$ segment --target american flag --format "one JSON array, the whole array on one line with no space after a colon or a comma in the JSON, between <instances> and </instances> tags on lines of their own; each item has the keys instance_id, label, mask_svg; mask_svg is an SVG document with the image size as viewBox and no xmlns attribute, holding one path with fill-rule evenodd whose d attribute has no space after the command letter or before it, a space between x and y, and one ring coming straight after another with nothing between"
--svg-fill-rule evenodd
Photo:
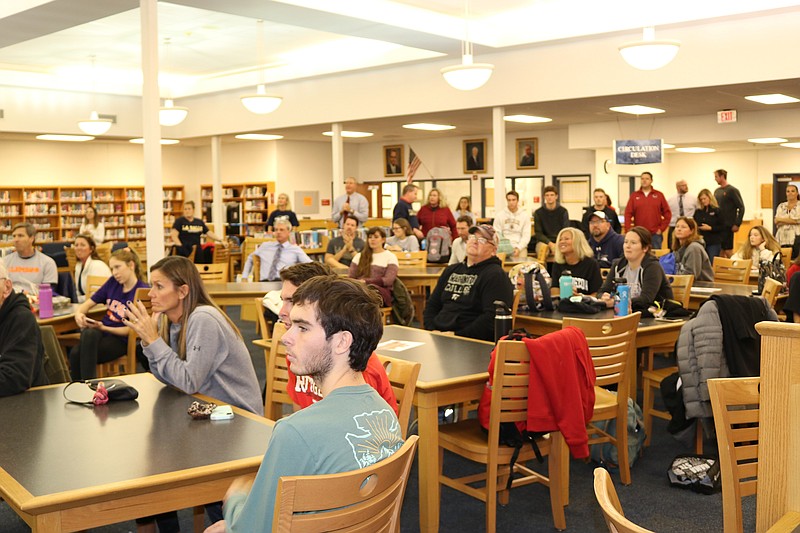
<instances>
[{"instance_id":1,"label":"american flag","mask_svg":"<svg viewBox=\"0 0 800 533\"><path fill-rule=\"evenodd\" d=\"M414 176L417 170L421 164L421 161L412 148L409 145L409 163L407 171L407 184L411 184Z\"/></svg>"}]
</instances>

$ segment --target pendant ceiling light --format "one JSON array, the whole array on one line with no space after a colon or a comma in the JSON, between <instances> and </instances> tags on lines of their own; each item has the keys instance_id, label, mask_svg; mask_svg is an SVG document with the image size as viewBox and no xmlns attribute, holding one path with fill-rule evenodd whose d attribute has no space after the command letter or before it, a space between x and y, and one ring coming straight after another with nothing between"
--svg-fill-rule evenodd
<instances>
[{"instance_id":1,"label":"pendant ceiling light","mask_svg":"<svg viewBox=\"0 0 800 533\"><path fill-rule=\"evenodd\" d=\"M188 108L179 106L175 106L171 94L168 82L162 81L166 87L164 92L168 95L164 102L164 106L160 107L159 112L159 123L163 126L174 126L181 123L188 115ZM165 38L164 43L165 68L169 67L169 54L171 42L171 38Z\"/></svg>"},{"instance_id":2,"label":"pendant ceiling light","mask_svg":"<svg viewBox=\"0 0 800 533\"><path fill-rule=\"evenodd\" d=\"M462 62L460 65L442 68L441 73L449 85L457 89L466 91L476 89L484 85L490 78L494 69L494 65L486 63L474 63L473 56L473 45L470 40L469 35L469 5L468 0L465 0L465 39L462 43Z\"/></svg>"},{"instance_id":3,"label":"pendant ceiling light","mask_svg":"<svg viewBox=\"0 0 800 533\"><path fill-rule=\"evenodd\" d=\"M282 104L282 97L267 94L265 84L266 59L263 24L264 26L264 20L257 20L257 43L260 81L255 94L249 94L241 97L241 101L245 108L251 112L258 114L267 114L273 112Z\"/></svg>"},{"instance_id":4,"label":"pendant ceiling light","mask_svg":"<svg viewBox=\"0 0 800 533\"><path fill-rule=\"evenodd\" d=\"M95 136L103 135L111 128L112 120L99 118L97 110L91 112L89 120L78 121L78 125L79 129L88 135ZM96 79L95 64L95 56L91 56L92 95L93 106L96 110L96 93L95 83Z\"/></svg>"},{"instance_id":5,"label":"pendant ceiling light","mask_svg":"<svg viewBox=\"0 0 800 533\"><path fill-rule=\"evenodd\" d=\"M623 58L627 63L635 68L642 70L655 70L664 67L674 59L678 52L681 44L678 40L656 40L654 27L645 27L643 30L643 37L641 41L630 42L624 44L619 47L619 51Z\"/></svg>"}]
</instances>

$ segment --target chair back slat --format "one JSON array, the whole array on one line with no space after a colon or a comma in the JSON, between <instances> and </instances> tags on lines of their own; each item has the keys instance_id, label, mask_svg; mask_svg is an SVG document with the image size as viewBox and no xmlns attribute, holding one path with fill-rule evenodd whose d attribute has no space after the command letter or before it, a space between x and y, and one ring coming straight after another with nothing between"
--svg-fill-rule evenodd
<instances>
[{"instance_id":1,"label":"chair back slat","mask_svg":"<svg viewBox=\"0 0 800 533\"><path fill-rule=\"evenodd\" d=\"M380 361L387 373L388 378L398 403L398 418L400 425L403 438L406 438L409 421L416 384L422 364L418 362L413 362L382 355L377 355Z\"/></svg>"},{"instance_id":2,"label":"chair back slat","mask_svg":"<svg viewBox=\"0 0 800 533\"><path fill-rule=\"evenodd\" d=\"M752 259L743 260L739 259L731 259L720 257L715 257L713 262L714 280L717 282L730 282L743 284L747 284L750 274Z\"/></svg>"},{"instance_id":3,"label":"chair back slat","mask_svg":"<svg viewBox=\"0 0 800 533\"><path fill-rule=\"evenodd\" d=\"M204 283L226 283L230 280L228 274L229 266L226 262L225 264L197 264L195 265Z\"/></svg>"},{"instance_id":4,"label":"chair back slat","mask_svg":"<svg viewBox=\"0 0 800 533\"><path fill-rule=\"evenodd\" d=\"M265 402L265 416L270 419L277 420L283 417L283 405L293 405L293 402L287 391L288 381L288 366L285 347L280 341L286 330L285 324L278 322L274 326L269 353L265 353L266 359L266 370L267 376Z\"/></svg>"},{"instance_id":5,"label":"chair back slat","mask_svg":"<svg viewBox=\"0 0 800 533\"><path fill-rule=\"evenodd\" d=\"M425 251L409 252L395 251L391 252L398 258L399 268L418 267L425 267L427 262L427 257L428 253L426 249Z\"/></svg>"},{"instance_id":6,"label":"chair back slat","mask_svg":"<svg viewBox=\"0 0 800 533\"><path fill-rule=\"evenodd\" d=\"M673 298L680 303L684 309L689 309L691 290L694 280L694 275L668 275L667 279L671 286L673 293Z\"/></svg>"},{"instance_id":7,"label":"chair back slat","mask_svg":"<svg viewBox=\"0 0 800 533\"><path fill-rule=\"evenodd\" d=\"M323 531L362 532L366 533L399 531L399 522L405 490L419 436L413 435L408 437L402 447L390 457L363 469L329 475L283 477L279 479L274 513L275 530L285 532L316 532Z\"/></svg>"},{"instance_id":8,"label":"chair back slat","mask_svg":"<svg viewBox=\"0 0 800 533\"><path fill-rule=\"evenodd\" d=\"M770 306L770 307L774 307L775 303L782 288L784 284L768 276L765 280L764 285L761 296L763 296Z\"/></svg>"},{"instance_id":9,"label":"chair back slat","mask_svg":"<svg viewBox=\"0 0 800 533\"><path fill-rule=\"evenodd\" d=\"M614 486L608 471L605 468L599 467L594 470L594 490L596 498L604 515L606 523L610 531L615 531L621 533L653 533L652 531L643 528L633 523L625 517Z\"/></svg>"},{"instance_id":10,"label":"chair back slat","mask_svg":"<svg viewBox=\"0 0 800 533\"><path fill-rule=\"evenodd\" d=\"M740 378L710 379L708 385L717 436L722 484L723 502L723 526L726 533L743 531L741 497L757 493L759 421L760 407L759 389L760 377Z\"/></svg>"}]
</instances>

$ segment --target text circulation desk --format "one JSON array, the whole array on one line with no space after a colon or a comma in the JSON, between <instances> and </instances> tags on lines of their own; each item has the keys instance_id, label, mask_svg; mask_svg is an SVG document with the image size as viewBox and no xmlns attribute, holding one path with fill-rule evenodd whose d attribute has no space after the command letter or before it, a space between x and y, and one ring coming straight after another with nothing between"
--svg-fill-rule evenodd
<instances>
[{"instance_id":1,"label":"text circulation desk","mask_svg":"<svg viewBox=\"0 0 800 533\"><path fill-rule=\"evenodd\" d=\"M0 446L0 496L37 532L72 532L221 500L233 479L243 475L254 475L260 465L272 432L273 421L234 408L236 418L226 421L193 420L186 411L195 398L159 382L149 373L121 377L140 392L138 400L112 403L96 407L68 404L62 395L64 384L35 389L15 396L0 398L4 426ZM86 387L74 384L67 392L77 397Z\"/></svg>"}]
</instances>

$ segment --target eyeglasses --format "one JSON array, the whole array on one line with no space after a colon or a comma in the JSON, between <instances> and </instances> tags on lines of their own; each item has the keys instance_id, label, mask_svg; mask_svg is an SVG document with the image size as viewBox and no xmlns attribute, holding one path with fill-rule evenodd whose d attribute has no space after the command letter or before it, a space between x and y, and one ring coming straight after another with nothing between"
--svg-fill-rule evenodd
<instances>
[{"instance_id":1,"label":"eyeglasses","mask_svg":"<svg viewBox=\"0 0 800 533\"><path fill-rule=\"evenodd\" d=\"M472 234L468 236L467 240L470 241L477 241L478 244L486 244L490 242L489 240L483 237L479 237L474 234Z\"/></svg>"}]
</instances>

